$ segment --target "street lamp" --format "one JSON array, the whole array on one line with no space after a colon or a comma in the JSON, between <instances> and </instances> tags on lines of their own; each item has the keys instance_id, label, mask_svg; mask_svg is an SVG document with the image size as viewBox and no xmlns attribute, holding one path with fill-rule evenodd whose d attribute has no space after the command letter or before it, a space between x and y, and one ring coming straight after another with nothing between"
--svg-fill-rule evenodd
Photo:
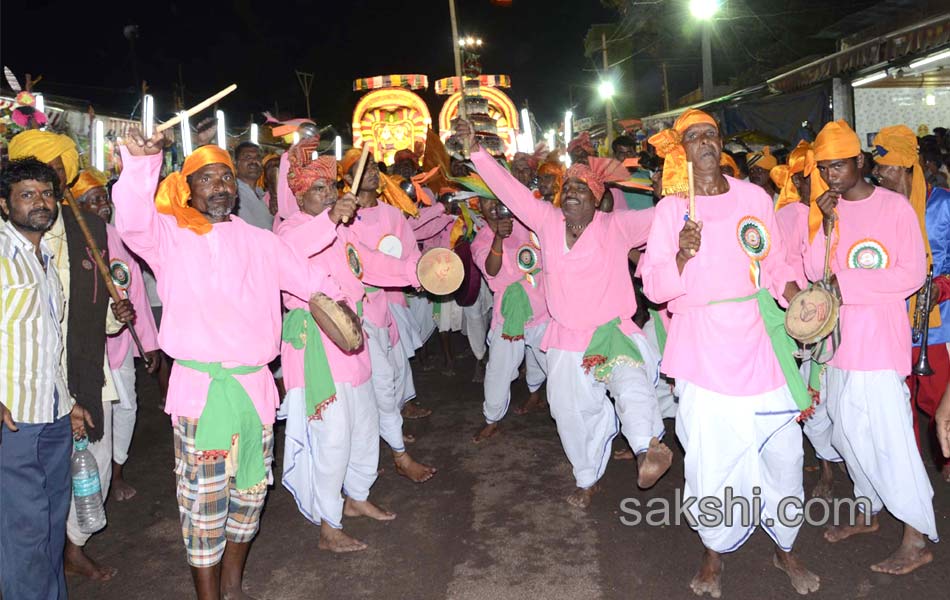
<instances>
[{"instance_id":1,"label":"street lamp","mask_svg":"<svg viewBox=\"0 0 950 600\"><path fill-rule=\"evenodd\" d=\"M601 98L606 101L611 99L615 93L615 88L613 83L609 80L604 80L599 84L598 89L599 94Z\"/></svg>"},{"instance_id":2,"label":"street lamp","mask_svg":"<svg viewBox=\"0 0 950 600\"><path fill-rule=\"evenodd\" d=\"M703 99L707 101L712 99L713 82L711 48L711 21L720 8L720 0L690 0L689 7L691 13L694 17L702 22L702 85Z\"/></svg>"},{"instance_id":3,"label":"street lamp","mask_svg":"<svg viewBox=\"0 0 950 600\"><path fill-rule=\"evenodd\" d=\"M612 114L611 99L615 92L615 88L613 82L608 79L603 79L598 86L598 90L600 97L604 100L605 110L605 126L606 142L609 147L613 142Z\"/></svg>"}]
</instances>

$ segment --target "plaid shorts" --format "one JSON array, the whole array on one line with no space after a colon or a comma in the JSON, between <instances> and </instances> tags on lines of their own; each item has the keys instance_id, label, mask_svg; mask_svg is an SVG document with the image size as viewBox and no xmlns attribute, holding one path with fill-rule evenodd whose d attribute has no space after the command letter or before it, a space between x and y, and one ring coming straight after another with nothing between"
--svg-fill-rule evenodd
<instances>
[{"instance_id":1,"label":"plaid shorts","mask_svg":"<svg viewBox=\"0 0 950 600\"><path fill-rule=\"evenodd\" d=\"M205 455L195 449L195 432L198 419L178 418L178 423L174 426L175 468L177 479L177 495L183 539L189 564L194 567L209 567L221 562L227 540L238 543L250 542L256 534L267 491L266 486L261 485L259 490L241 492L235 488L234 477L228 476L224 452ZM272 483L273 426L263 426L263 451L268 485Z\"/></svg>"}]
</instances>

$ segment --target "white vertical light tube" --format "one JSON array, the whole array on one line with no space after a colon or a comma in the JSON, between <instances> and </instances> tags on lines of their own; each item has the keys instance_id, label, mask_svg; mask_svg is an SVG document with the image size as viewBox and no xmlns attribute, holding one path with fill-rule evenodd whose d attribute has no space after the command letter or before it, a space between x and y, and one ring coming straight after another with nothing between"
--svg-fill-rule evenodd
<instances>
[{"instance_id":1,"label":"white vertical light tube","mask_svg":"<svg viewBox=\"0 0 950 600\"><path fill-rule=\"evenodd\" d=\"M44 97L42 93L35 93L34 96L35 104L34 109L40 112L45 112L45 102Z\"/></svg>"},{"instance_id":2,"label":"white vertical light tube","mask_svg":"<svg viewBox=\"0 0 950 600\"><path fill-rule=\"evenodd\" d=\"M154 99L152 95L145 95L143 99L142 122L144 137L149 138L153 135L154 129Z\"/></svg>"},{"instance_id":3,"label":"white vertical light tube","mask_svg":"<svg viewBox=\"0 0 950 600\"><path fill-rule=\"evenodd\" d=\"M255 144L259 144L259 129L257 123L252 123L250 127L250 141Z\"/></svg>"},{"instance_id":4,"label":"white vertical light tube","mask_svg":"<svg viewBox=\"0 0 950 600\"><path fill-rule=\"evenodd\" d=\"M533 131L530 118L530 114L527 107L521 110L522 127L524 134L525 144L529 147L524 151L529 152L533 152L535 143L534 142Z\"/></svg>"},{"instance_id":5,"label":"white vertical light tube","mask_svg":"<svg viewBox=\"0 0 950 600\"><path fill-rule=\"evenodd\" d=\"M555 141L555 132L552 128L545 133L545 139L547 143L549 152L554 151L556 146Z\"/></svg>"},{"instance_id":6,"label":"white vertical light tube","mask_svg":"<svg viewBox=\"0 0 950 600\"><path fill-rule=\"evenodd\" d=\"M573 115L572 111L569 110L565 112L564 123L564 142L566 147L569 142L573 139L573 135L572 124Z\"/></svg>"},{"instance_id":7,"label":"white vertical light tube","mask_svg":"<svg viewBox=\"0 0 950 600\"><path fill-rule=\"evenodd\" d=\"M342 159L342 140L340 136L336 136L334 141L335 155L335 159L339 161Z\"/></svg>"},{"instance_id":8,"label":"white vertical light tube","mask_svg":"<svg viewBox=\"0 0 950 600\"><path fill-rule=\"evenodd\" d=\"M217 144L222 150L227 150L227 136L225 118L224 112L221 109L216 111L217 126L216 130L217 134Z\"/></svg>"},{"instance_id":9,"label":"white vertical light tube","mask_svg":"<svg viewBox=\"0 0 950 600\"><path fill-rule=\"evenodd\" d=\"M186 111L182 111L181 114L182 118L180 123L181 131L181 140L183 153L185 157L189 156L193 151L192 140L189 119Z\"/></svg>"},{"instance_id":10,"label":"white vertical light tube","mask_svg":"<svg viewBox=\"0 0 950 600\"><path fill-rule=\"evenodd\" d=\"M300 139L300 137L299 133L295 131L292 136L293 144L295 144L299 143Z\"/></svg>"},{"instance_id":11,"label":"white vertical light tube","mask_svg":"<svg viewBox=\"0 0 950 600\"><path fill-rule=\"evenodd\" d=\"M96 169L100 171L105 171L104 144L104 124L102 120L96 119L94 123L94 139L93 160L93 164Z\"/></svg>"}]
</instances>

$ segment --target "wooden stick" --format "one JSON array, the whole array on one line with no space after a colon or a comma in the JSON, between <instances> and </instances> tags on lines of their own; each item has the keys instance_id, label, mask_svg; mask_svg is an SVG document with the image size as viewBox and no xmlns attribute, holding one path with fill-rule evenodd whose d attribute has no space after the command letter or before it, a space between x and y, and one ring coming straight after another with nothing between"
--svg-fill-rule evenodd
<instances>
[{"instance_id":1,"label":"wooden stick","mask_svg":"<svg viewBox=\"0 0 950 600\"><path fill-rule=\"evenodd\" d=\"M123 300L112 280L111 272L102 257L76 199L72 195L71 191L67 189L66 194L69 205L83 234L87 245L98 268L100 274L113 301L117 303ZM131 322L127 326L133 340L140 355L146 363L146 368L150 365L141 342Z\"/></svg>"},{"instance_id":2,"label":"wooden stick","mask_svg":"<svg viewBox=\"0 0 950 600\"><path fill-rule=\"evenodd\" d=\"M189 118L207 108L231 93L238 87L235 83L231 85L184 112ZM161 132L178 124L182 119L182 115L180 114L155 127L154 132Z\"/></svg>"},{"instance_id":3,"label":"wooden stick","mask_svg":"<svg viewBox=\"0 0 950 600\"><path fill-rule=\"evenodd\" d=\"M831 231L825 231L826 237L823 281L826 285L830 281L831 271L831 257L832 239L834 232L835 217L834 219L834 215L830 221L830 227ZM824 225L821 226L824 230Z\"/></svg>"},{"instance_id":4,"label":"wooden stick","mask_svg":"<svg viewBox=\"0 0 950 600\"><path fill-rule=\"evenodd\" d=\"M362 148L362 152L355 172L351 186L351 190L355 197L359 192L359 187L369 155L369 144L364 144ZM346 224L350 220L346 217L343 217L343 223Z\"/></svg>"},{"instance_id":5,"label":"wooden stick","mask_svg":"<svg viewBox=\"0 0 950 600\"><path fill-rule=\"evenodd\" d=\"M691 161L687 161L688 189L688 216L691 221L696 221L695 191L693 165Z\"/></svg>"}]
</instances>

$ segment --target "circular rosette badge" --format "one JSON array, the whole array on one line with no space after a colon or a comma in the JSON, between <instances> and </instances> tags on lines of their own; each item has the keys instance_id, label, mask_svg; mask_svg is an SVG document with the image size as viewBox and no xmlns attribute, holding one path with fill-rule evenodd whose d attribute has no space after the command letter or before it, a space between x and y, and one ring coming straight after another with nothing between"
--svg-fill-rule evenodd
<instances>
[{"instance_id":1,"label":"circular rosette badge","mask_svg":"<svg viewBox=\"0 0 950 600\"><path fill-rule=\"evenodd\" d=\"M518 268L523 272L526 279L534 288L537 285L536 276L540 271L539 265L538 248L531 244L526 244L519 248L516 255Z\"/></svg>"},{"instance_id":2,"label":"circular rosette badge","mask_svg":"<svg viewBox=\"0 0 950 600\"><path fill-rule=\"evenodd\" d=\"M770 236L763 222L753 216L746 216L740 220L737 229L738 240L745 253L751 258L758 261L762 260L768 255L770 248Z\"/></svg>"},{"instance_id":3,"label":"circular rosette badge","mask_svg":"<svg viewBox=\"0 0 950 600\"><path fill-rule=\"evenodd\" d=\"M131 280L131 273L127 264L123 261L119 259L111 259L109 267L110 269L110 273L114 286L124 292L127 292L130 286Z\"/></svg>"},{"instance_id":4,"label":"circular rosette badge","mask_svg":"<svg viewBox=\"0 0 950 600\"><path fill-rule=\"evenodd\" d=\"M357 278L361 280L363 276L363 267L357 250L352 243L346 243L346 257L348 265L351 271Z\"/></svg>"},{"instance_id":5,"label":"circular rosette badge","mask_svg":"<svg viewBox=\"0 0 950 600\"><path fill-rule=\"evenodd\" d=\"M880 269L887 268L889 259L887 251L881 243L872 239L865 239L855 243L849 250L847 260L849 268L856 269Z\"/></svg>"}]
</instances>

